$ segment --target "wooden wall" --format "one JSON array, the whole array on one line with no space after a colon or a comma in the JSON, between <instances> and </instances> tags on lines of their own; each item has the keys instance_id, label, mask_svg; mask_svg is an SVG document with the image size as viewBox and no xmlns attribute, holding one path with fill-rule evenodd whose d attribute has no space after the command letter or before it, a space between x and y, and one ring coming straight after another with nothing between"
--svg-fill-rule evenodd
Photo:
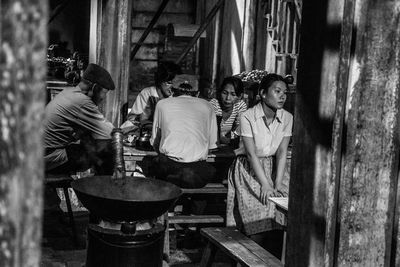
<instances>
[{"instance_id":1,"label":"wooden wall","mask_svg":"<svg viewBox=\"0 0 400 267\"><path fill-rule=\"evenodd\" d=\"M130 108L133 103L138 93L144 88L154 84L154 72L157 66L159 56L163 51L166 26L170 23L183 24L194 24L196 16L196 1L190 0L170 0L156 24L137 53L130 66L130 82L128 102ZM131 50L135 46L137 42L153 17L162 1L160 0L133 0L133 6L132 15Z\"/></svg>"}]
</instances>

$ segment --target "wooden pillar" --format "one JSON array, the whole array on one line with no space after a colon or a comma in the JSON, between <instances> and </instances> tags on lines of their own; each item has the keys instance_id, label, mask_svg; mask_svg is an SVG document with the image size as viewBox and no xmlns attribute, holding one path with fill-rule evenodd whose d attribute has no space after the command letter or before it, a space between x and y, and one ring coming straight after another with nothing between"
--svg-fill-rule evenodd
<instances>
[{"instance_id":1,"label":"wooden pillar","mask_svg":"<svg viewBox=\"0 0 400 267\"><path fill-rule=\"evenodd\" d=\"M116 127L121 123L121 108L127 103L127 99L129 83L129 72L130 58L129 60L130 46L132 1L126 0L116 1L118 0L91 0L91 9L90 42L89 61L101 65L109 71L116 85L116 89L108 93L107 98L104 104L101 108L107 119L109 119Z\"/></svg>"},{"instance_id":2,"label":"wooden pillar","mask_svg":"<svg viewBox=\"0 0 400 267\"><path fill-rule=\"evenodd\" d=\"M295 106L293 140L294 146L292 156L288 222L286 266L325 266L324 249L325 245L327 196L327 184L331 176L332 156L332 130L335 111L340 43L340 33L343 9L343 0L311 0L303 2L300 48Z\"/></svg>"},{"instance_id":3,"label":"wooden pillar","mask_svg":"<svg viewBox=\"0 0 400 267\"><path fill-rule=\"evenodd\" d=\"M268 36L267 29L267 25L265 17L265 13L267 1L257 1L257 5L256 10L254 13L255 23L255 34L254 39L255 37L254 52L254 58L253 65L254 69L259 69L266 70L267 63L270 59L266 57L268 47L267 46L267 40Z\"/></svg>"},{"instance_id":4,"label":"wooden pillar","mask_svg":"<svg viewBox=\"0 0 400 267\"><path fill-rule=\"evenodd\" d=\"M347 147L343 152L339 197L339 220L340 229L337 266L400 266L399 260L400 250L398 246L399 204L399 190L398 186L400 137L400 98L400 1L365 1L357 0L354 22L354 30L356 34L354 53L349 84L349 98L345 123L347 131L342 134Z\"/></svg>"},{"instance_id":5,"label":"wooden pillar","mask_svg":"<svg viewBox=\"0 0 400 267\"><path fill-rule=\"evenodd\" d=\"M243 59L242 65L244 71L249 71L253 70L254 66L255 58L255 53L256 43L255 45L256 37L256 32L258 8L258 0L247 0L244 4L244 13L243 24L242 29L243 27L242 50L243 56L242 61ZM263 32L266 34L266 31Z\"/></svg>"},{"instance_id":6,"label":"wooden pillar","mask_svg":"<svg viewBox=\"0 0 400 267\"><path fill-rule=\"evenodd\" d=\"M46 0L16 0L14 1L2 1L0 5L1 14L0 19L0 73L1 77L0 90L0 245L0 266L39 266L40 261L42 204L43 162L42 125L45 97L45 80L47 72L46 63L48 7Z\"/></svg>"},{"instance_id":7,"label":"wooden pillar","mask_svg":"<svg viewBox=\"0 0 400 267\"><path fill-rule=\"evenodd\" d=\"M302 22L294 130L294 146L291 175L288 225L287 266L396 266L400 265L399 238L399 180L400 96L400 1L347 0L303 1Z\"/></svg>"},{"instance_id":8,"label":"wooden pillar","mask_svg":"<svg viewBox=\"0 0 400 267\"><path fill-rule=\"evenodd\" d=\"M222 47L220 57L220 70L219 72L221 77L231 76L233 74L237 74L243 71L249 71L253 69L254 65L254 58L256 23L257 22L256 18L258 1L252 0L236 0L232 1L225 1L223 18L221 46Z\"/></svg>"},{"instance_id":9,"label":"wooden pillar","mask_svg":"<svg viewBox=\"0 0 400 267\"><path fill-rule=\"evenodd\" d=\"M222 80L218 75L219 59L221 39L222 27L222 17L224 6L223 4L222 6L217 12L211 23L207 26L206 32L207 34L204 43L204 49L205 53L207 53L205 57L200 57L201 67L202 71L201 75L205 82L203 85L210 89L215 89L219 85ZM197 2L198 4L198 11L196 23L201 24L204 20L207 15L211 10L217 2L217 0L202 0Z\"/></svg>"}]
</instances>

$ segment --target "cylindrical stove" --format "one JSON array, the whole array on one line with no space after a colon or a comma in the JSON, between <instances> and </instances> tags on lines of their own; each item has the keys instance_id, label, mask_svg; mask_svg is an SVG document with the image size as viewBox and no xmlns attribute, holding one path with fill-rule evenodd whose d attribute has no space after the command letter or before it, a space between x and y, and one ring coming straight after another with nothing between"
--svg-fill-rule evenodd
<instances>
[{"instance_id":1,"label":"cylindrical stove","mask_svg":"<svg viewBox=\"0 0 400 267\"><path fill-rule=\"evenodd\" d=\"M173 184L155 179L126 177L122 179L114 179L110 176L94 176L73 181L71 185L82 203L89 211L91 217L88 227L87 259L86 267L120 267L131 266L135 267L162 266L162 262L165 226L159 223L153 223L155 219L167 211L182 194L182 190Z\"/></svg>"},{"instance_id":2,"label":"cylindrical stove","mask_svg":"<svg viewBox=\"0 0 400 267\"><path fill-rule=\"evenodd\" d=\"M120 224L122 229L118 229L113 223L113 227L108 227L107 223L97 224L90 223L87 230L88 235L86 267L112 266L125 267L162 267L162 262L165 226L157 222L148 229L136 230L134 224Z\"/></svg>"}]
</instances>

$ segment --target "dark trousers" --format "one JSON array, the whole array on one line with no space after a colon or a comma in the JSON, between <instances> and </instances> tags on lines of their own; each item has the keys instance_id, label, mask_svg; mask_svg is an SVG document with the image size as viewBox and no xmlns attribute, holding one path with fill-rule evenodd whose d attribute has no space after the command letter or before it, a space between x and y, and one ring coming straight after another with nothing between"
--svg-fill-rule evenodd
<instances>
[{"instance_id":1,"label":"dark trousers","mask_svg":"<svg viewBox=\"0 0 400 267\"><path fill-rule=\"evenodd\" d=\"M214 179L216 172L215 167L205 161L199 161L188 163L184 163L175 161L169 158L163 154L159 154L153 161L153 166L154 174L156 178L170 182L182 188L199 188L203 187L208 183Z\"/></svg>"},{"instance_id":2,"label":"dark trousers","mask_svg":"<svg viewBox=\"0 0 400 267\"><path fill-rule=\"evenodd\" d=\"M67 162L51 170L46 170L46 174L50 174L57 175L57 174L68 175L74 174L78 171L84 171L90 168L93 168L96 175L112 175L113 171L114 163L111 147L111 142L104 141L101 145L95 143L95 140L86 140L85 145L79 144L72 144L66 147L66 149L68 160ZM59 210L60 199L57 195L55 188L49 187L45 187L44 194L44 210L50 211ZM44 153L51 153L50 149ZM100 147L102 149L93 149Z\"/></svg>"},{"instance_id":3,"label":"dark trousers","mask_svg":"<svg viewBox=\"0 0 400 267\"><path fill-rule=\"evenodd\" d=\"M67 162L53 169L46 171L46 173L51 174L73 174L79 171L84 171L90 168L93 168L96 175L112 175L114 166L113 162L114 162L112 153L111 146L95 152L95 150L88 148L88 145L76 144L72 144L68 146L67 145L66 149L68 160Z\"/></svg>"}]
</instances>

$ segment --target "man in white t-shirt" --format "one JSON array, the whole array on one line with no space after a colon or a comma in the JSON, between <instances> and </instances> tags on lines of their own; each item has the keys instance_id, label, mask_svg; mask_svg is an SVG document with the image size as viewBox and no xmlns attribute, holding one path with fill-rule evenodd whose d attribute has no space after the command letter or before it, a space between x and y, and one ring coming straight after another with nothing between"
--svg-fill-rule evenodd
<instances>
[{"instance_id":1,"label":"man in white t-shirt","mask_svg":"<svg viewBox=\"0 0 400 267\"><path fill-rule=\"evenodd\" d=\"M155 110L151 141L150 142L159 154L155 162L158 165L154 168L156 178L163 179L173 183L183 188L201 188L215 177L215 168L206 161L209 149L213 149L217 147L217 126L216 117L213 109L209 102L203 99L197 98L198 94L197 87L192 87L187 81L179 85L174 91L174 97L161 100L158 103Z\"/></svg>"}]
</instances>

